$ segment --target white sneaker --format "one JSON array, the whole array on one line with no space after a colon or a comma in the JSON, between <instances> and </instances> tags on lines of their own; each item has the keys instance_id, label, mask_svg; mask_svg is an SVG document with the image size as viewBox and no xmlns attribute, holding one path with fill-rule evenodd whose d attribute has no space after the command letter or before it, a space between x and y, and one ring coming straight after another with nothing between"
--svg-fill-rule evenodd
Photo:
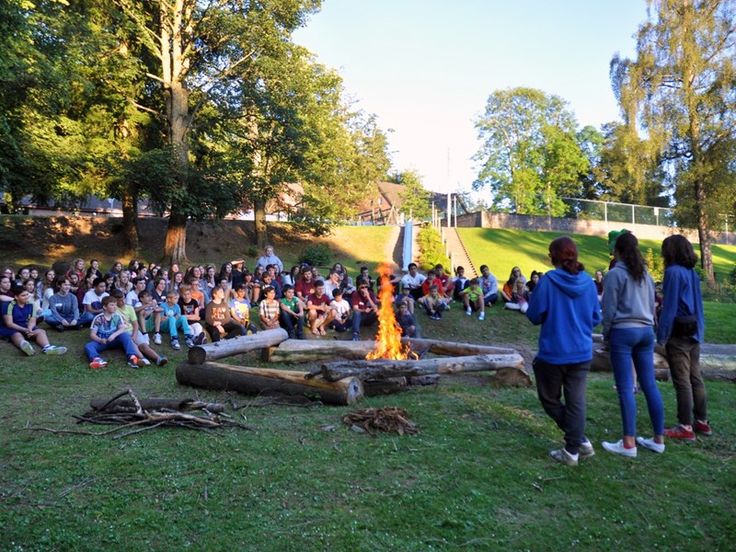
<instances>
[{"instance_id":1,"label":"white sneaker","mask_svg":"<svg viewBox=\"0 0 736 552\"><path fill-rule=\"evenodd\" d=\"M556 450L550 451L550 457L556 461L564 464L570 466L577 466L578 462L579 454L574 455L570 453L564 448Z\"/></svg>"},{"instance_id":2,"label":"white sneaker","mask_svg":"<svg viewBox=\"0 0 736 552\"><path fill-rule=\"evenodd\" d=\"M144 357L140 357L139 360L139 364L146 366L148 366L152 363L149 360Z\"/></svg>"},{"instance_id":3,"label":"white sneaker","mask_svg":"<svg viewBox=\"0 0 736 552\"><path fill-rule=\"evenodd\" d=\"M595 455L595 451L591 442L587 439L579 445L579 453L580 459L584 459L589 458Z\"/></svg>"},{"instance_id":4,"label":"white sneaker","mask_svg":"<svg viewBox=\"0 0 736 552\"><path fill-rule=\"evenodd\" d=\"M483 312L481 312L478 317L479 322L480 321L483 321L485 318L485 313Z\"/></svg>"},{"instance_id":5,"label":"white sneaker","mask_svg":"<svg viewBox=\"0 0 736 552\"><path fill-rule=\"evenodd\" d=\"M162 339L160 333L156 333L154 336L154 344L159 345L161 345L162 341Z\"/></svg>"},{"instance_id":6,"label":"white sneaker","mask_svg":"<svg viewBox=\"0 0 736 552\"><path fill-rule=\"evenodd\" d=\"M43 349L42 348L42 353L50 355L64 355L67 351L67 347L50 345Z\"/></svg>"},{"instance_id":7,"label":"white sneaker","mask_svg":"<svg viewBox=\"0 0 736 552\"><path fill-rule=\"evenodd\" d=\"M627 457L634 458L637 456L637 447L629 448L625 448L622 440L618 440L620 441L614 443L610 442L603 441L602 445L604 449L612 453Z\"/></svg>"},{"instance_id":8,"label":"white sneaker","mask_svg":"<svg viewBox=\"0 0 736 552\"><path fill-rule=\"evenodd\" d=\"M471 316L472 315L472 311L471 308L467 308L466 310L466 314L467 316Z\"/></svg>"},{"instance_id":9,"label":"white sneaker","mask_svg":"<svg viewBox=\"0 0 736 552\"><path fill-rule=\"evenodd\" d=\"M34 355L36 351L31 343L25 340L23 340L20 345L19 347L26 355L30 356Z\"/></svg>"},{"instance_id":10,"label":"white sneaker","mask_svg":"<svg viewBox=\"0 0 736 552\"><path fill-rule=\"evenodd\" d=\"M665 451L665 443L656 443L653 438L649 438L637 437L636 440L637 444L654 452L660 454Z\"/></svg>"}]
</instances>

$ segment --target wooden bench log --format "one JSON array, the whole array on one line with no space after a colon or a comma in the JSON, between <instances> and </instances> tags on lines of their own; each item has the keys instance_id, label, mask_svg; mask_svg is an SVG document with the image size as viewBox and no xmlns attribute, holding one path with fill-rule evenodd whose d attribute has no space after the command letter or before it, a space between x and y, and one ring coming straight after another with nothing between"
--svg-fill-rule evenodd
<instances>
[{"instance_id":1,"label":"wooden bench log","mask_svg":"<svg viewBox=\"0 0 736 552\"><path fill-rule=\"evenodd\" d=\"M413 351L418 352L430 352L434 354L448 356L463 356L492 354L513 354L517 352L515 349L467 343L463 343L423 338L402 338L402 342L408 343Z\"/></svg>"},{"instance_id":2,"label":"wooden bench log","mask_svg":"<svg viewBox=\"0 0 736 552\"><path fill-rule=\"evenodd\" d=\"M200 364L182 363L176 369L177 383L213 390L235 391L241 393L255 395L268 392L277 392L289 395L304 395L318 399L327 404L340 405L351 405L363 397L364 393L362 382L357 378L350 377L335 381L325 381L322 377L305 378L305 372L235 366L213 362Z\"/></svg>"},{"instance_id":3,"label":"wooden bench log","mask_svg":"<svg viewBox=\"0 0 736 552\"><path fill-rule=\"evenodd\" d=\"M320 368L319 372L326 381L337 381L346 377L357 377L362 380L371 379L379 379L404 376L417 376L431 374L447 374L496 370L503 368L514 368L523 371L523 359L519 353L504 355L482 355L455 357L446 357L417 360L373 360L339 361L323 364Z\"/></svg>"},{"instance_id":4,"label":"wooden bench log","mask_svg":"<svg viewBox=\"0 0 736 552\"><path fill-rule=\"evenodd\" d=\"M278 329L266 330L253 334L230 339L222 339L218 342L210 343L190 348L188 354L188 359L190 363L197 364L248 352L258 349L264 349L279 344L288 339L288 333L283 328L276 328Z\"/></svg>"},{"instance_id":5,"label":"wooden bench log","mask_svg":"<svg viewBox=\"0 0 736 552\"><path fill-rule=\"evenodd\" d=\"M320 340L305 340L289 339L269 349L268 360L272 362L287 363L299 363L341 358L346 359L365 359L366 355L374 348L374 341L350 341L330 339Z\"/></svg>"},{"instance_id":6,"label":"wooden bench log","mask_svg":"<svg viewBox=\"0 0 736 552\"><path fill-rule=\"evenodd\" d=\"M363 381L364 392L366 396L374 396L398 393L405 390L408 384L406 377L398 377L394 378L389 378Z\"/></svg>"}]
</instances>

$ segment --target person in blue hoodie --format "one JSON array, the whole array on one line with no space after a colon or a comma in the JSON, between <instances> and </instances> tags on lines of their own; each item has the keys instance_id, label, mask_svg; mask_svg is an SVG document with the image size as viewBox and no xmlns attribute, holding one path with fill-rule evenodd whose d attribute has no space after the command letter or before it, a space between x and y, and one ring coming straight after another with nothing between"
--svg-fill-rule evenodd
<instances>
[{"instance_id":1,"label":"person in blue hoodie","mask_svg":"<svg viewBox=\"0 0 736 552\"><path fill-rule=\"evenodd\" d=\"M601 322L601 313L595 285L590 275L584 272L584 267L578 260L578 250L571 237L563 236L552 241L549 246L549 256L555 269L544 274L540 279L531 298L526 315L533 324L542 325L538 345L538 352L533 364L539 399L545 411L564 432L565 446L561 449L551 451L550 456L556 461L573 466L578 464L578 460L595 455L592 443L585 437L586 397L586 382L593 354L592 331ZM560 399L564 393L564 404Z\"/></svg>"},{"instance_id":2,"label":"person in blue hoodie","mask_svg":"<svg viewBox=\"0 0 736 552\"><path fill-rule=\"evenodd\" d=\"M657 343L666 346L667 357L676 393L678 425L665 430L666 437L694 441L696 432L708 436L713 434L707 416L707 396L699 365L700 345L704 335L704 320L700 281L694 267L697 262L697 257L690 242L683 235L671 235L662 242L662 254L665 266L663 287L664 301L657 330Z\"/></svg>"}]
</instances>

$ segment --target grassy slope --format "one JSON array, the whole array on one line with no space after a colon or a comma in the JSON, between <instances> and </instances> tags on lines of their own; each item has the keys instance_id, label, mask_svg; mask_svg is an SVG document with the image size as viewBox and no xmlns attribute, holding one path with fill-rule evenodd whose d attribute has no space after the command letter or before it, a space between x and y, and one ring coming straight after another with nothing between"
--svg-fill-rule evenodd
<instances>
[{"instance_id":1,"label":"grassy slope","mask_svg":"<svg viewBox=\"0 0 736 552\"><path fill-rule=\"evenodd\" d=\"M597 550L707 547L711 550L728 550L736 534L732 501L736 487L736 423L733 417L733 385L709 383L710 409L717 435L690 445L671 443L662 457L642 450L637 460L625 460L602 452L575 470L554 464L545 455L560 442L559 432L541 410L533 390L492 390L484 377L452 380L438 388L426 388L393 396L367 399L362 406L402 406L420 426L420 434L410 437L358 435L344 428L339 419L349 408L250 407L237 411L255 431L228 430L211 434L181 430L156 430L120 439L42 433L22 430L27 424L78 430L70 415L83 413L89 400L132 386L140 396L192 396L225 402L230 395L180 387L174 381L173 368L129 370L115 354L109 369L91 373L80 358L81 334L52 335L74 348L66 357L26 359L7 346L0 347L0 381L5 397L0 428L0 528L0 548L96 550L108 544L118 549L163 549L184 548L282 550L427 550L461 548L557 549L575 546ZM454 309L439 324L421 317L427 335L500 343L521 335L523 344L533 343L536 333L519 314L494 308L484 324ZM620 419L610 376L595 375L589 386L588 434L593 441L618 438ZM661 384L668 422L674 420L674 395L670 384ZM650 435L644 404L639 396L641 434ZM240 404L248 399L232 396Z\"/></svg>"},{"instance_id":2,"label":"grassy slope","mask_svg":"<svg viewBox=\"0 0 736 552\"><path fill-rule=\"evenodd\" d=\"M487 264L502 284L507 278L513 266L520 266L523 273L528 277L532 270L547 271L550 267L547 251L550 241L563 234L551 232L531 232L516 230L507 230L472 228L460 228L459 233L473 263L478 267L482 264ZM706 326L706 340L715 343L736 343L736 325L732 322L736 316L736 304L725 304L705 302ZM606 270L609 263L607 241L600 237L576 235L574 237L579 249L581 262L591 274L596 270ZM716 273L728 274L736 262L736 246L715 245L712 250ZM641 247L644 252L650 247L656 254L660 249L661 243L654 240L642 240Z\"/></svg>"}]
</instances>

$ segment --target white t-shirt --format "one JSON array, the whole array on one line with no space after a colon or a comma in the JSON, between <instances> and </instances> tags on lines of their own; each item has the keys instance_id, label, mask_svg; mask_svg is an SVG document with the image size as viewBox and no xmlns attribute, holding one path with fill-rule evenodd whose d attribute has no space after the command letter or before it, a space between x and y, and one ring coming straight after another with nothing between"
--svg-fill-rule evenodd
<instances>
[{"instance_id":1,"label":"white t-shirt","mask_svg":"<svg viewBox=\"0 0 736 552\"><path fill-rule=\"evenodd\" d=\"M339 301L333 300L331 301L330 306L336 313L336 317L341 320L345 319L352 309L350 305L344 298Z\"/></svg>"},{"instance_id":2,"label":"white t-shirt","mask_svg":"<svg viewBox=\"0 0 736 552\"><path fill-rule=\"evenodd\" d=\"M83 298L82 305L90 305L93 309L98 310L102 308L101 300L109 295L107 292L103 292L102 295L97 295L94 289L89 289L85 294Z\"/></svg>"},{"instance_id":3,"label":"white t-shirt","mask_svg":"<svg viewBox=\"0 0 736 552\"><path fill-rule=\"evenodd\" d=\"M405 274L401 279L401 285L407 285L411 289L419 288L423 284L426 279L426 276L418 272L414 277L409 273Z\"/></svg>"},{"instance_id":4,"label":"white t-shirt","mask_svg":"<svg viewBox=\"0 0 736 552\"><path fill-rule=\"evenodd\" d=\"M138 293L133 289L127 293L125 297L125 303L128 305L135 307L139 301Z\"/></svg>"}]
</instances>

